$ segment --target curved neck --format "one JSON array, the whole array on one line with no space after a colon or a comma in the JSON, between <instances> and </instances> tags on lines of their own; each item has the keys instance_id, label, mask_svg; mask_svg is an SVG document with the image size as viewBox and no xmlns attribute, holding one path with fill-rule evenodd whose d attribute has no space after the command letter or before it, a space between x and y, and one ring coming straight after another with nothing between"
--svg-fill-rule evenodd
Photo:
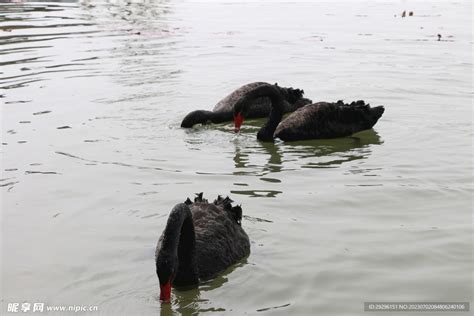
<instances>
[{"instance_id":1,"label":"curved neck","mask_svg":"<svg viewBox=\"0 0 474 316\"><path fill-rule=\"evenodd\" d=\"M244 107L246 111L251 103L250 101L256 98L261 97L266 97L270 98L272 108L269 114L268 120L265 124L259 131L257 135L257 139L264 141L273 141L273 135L284 114L284 99L276 86L272 85L265 85L257 88L248 95L247 100Z\"/></svg>"},{"instance_id":2,"label":"curved neck","mask_svg":"<svg viewBox=\"0 0 474 316\"><path fill-rule=\"evenodd\" d=\"M232 112L228 111L221 111L217 112L211 112L212 114L210 118L210 121L215 124L231 121L233 118Z\"/></svg>"},{"instance_id":3,"label":"curved neck","mask_svg":"<svg viewBox=\"0 0 474 316\"><path fill-rule=\"evenodd\" d=\"M227 121L232 120L232 113L228 112L215 112L203 110L198 110L191 112L187 115L186 115L181 124L181 127L186 128L190 128L197 124L205 124L209 122L216 123L214 124L221 123Z\"/></svg>"},{"instance_id":4,"label":"curved neck","mask_svg":"<svg viewBox=\"0 0 474 316\"><path fill-rule=\"evenodd\" d=\"M184 118L181 124L181 127L186 128L192 128L194 125L199 124L205 124L206 122L211 120L211 115L212 117L213 112L204 110L197 110L187 114Z\"/></svg>"},{"instance_id":5,"label":"curved neck","mask_svg":"<svg viewBox=\"0 0 474 316\"><path fill-rule=\"evenodd\" d=\"M163 239L160 253L164 254L163 260L167 260L169 256L177 258L177 267L176 274L173 281L173 285L189 285L198 283L198 274L196 262L195 233L192 214L189 208L186 204L182 203L175 206L171 212L163 235ZM173 260L169 260L169 262L176 262Z\"/></svg>"}]
</instances>

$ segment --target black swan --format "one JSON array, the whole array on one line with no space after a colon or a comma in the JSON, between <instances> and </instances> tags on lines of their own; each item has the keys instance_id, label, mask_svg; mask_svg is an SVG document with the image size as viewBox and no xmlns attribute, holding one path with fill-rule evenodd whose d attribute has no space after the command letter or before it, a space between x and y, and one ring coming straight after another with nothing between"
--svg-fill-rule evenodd
<instances>
[{"instance_id":1,"label":"black swan","mask_svg":"<svg viewBox=\"0 0 474 316\"><path fill-rule=\"evenodd\" d=\"M233 110L235 103L249 93L261 86L270 84L262 82L254 82L243 86L233 92L217 103L212 111L200 110L193 111L186 115L181 124L181 127L186 128L190 128L197 124L205 124L209 122L214 123L220 123L233 120ZM283 98L283 110L285 113L292 112L301 107L312 102L312 101L303 97L304 91L299 89L279 87L276 83L274 86L279 90ZM265 96L252 99L248 111L248 118L255 118L266 117L270 113L271 107L271 103L269 98Z\"/></svg>"},{"instance_id":2,"label":"black swan","mask_svg":"<svg viewBox=\"0 0 474 316\"><path fill-rule=\"evenodd\" d=\"M384 106L371 107L363 101L353 102L349 104L344 104L341 100L335 103L321 102L307 105L298 109L282 121L284 113L283 102L284 99L276 88L271 85L262 85L248 93L246 96L237 101L234 107L234 116L235 132L238 132L243 121L247 117L247 112L252 99L267 96L271 99L272 108L267 123L258 131L257 138L262 141L273 141L274 138L278 138L284 141L291 141L313 139L332 138L349 136L356 132L372 128L384 112Z\"/></svg>"},{"instance_id":3,"label":"black swan","mask_svg":"<svg viewBox=\"0 0 474 316\"><path fill-rule=\"evenodd\" d=\"M232 201L229 197L223 198L219 196L213 203L209 203L200 192L192 203L189 198L183 203L177 204L170 213L165 230L158 241L155 254L156 270L160 284L160 300L164 302L170 302L171 286L198 286L199 280L209 279L246 256L250 253L250 243L247 235L241 226L242 210L240 206L232 206Z\"/></svg>"}]
</instances>

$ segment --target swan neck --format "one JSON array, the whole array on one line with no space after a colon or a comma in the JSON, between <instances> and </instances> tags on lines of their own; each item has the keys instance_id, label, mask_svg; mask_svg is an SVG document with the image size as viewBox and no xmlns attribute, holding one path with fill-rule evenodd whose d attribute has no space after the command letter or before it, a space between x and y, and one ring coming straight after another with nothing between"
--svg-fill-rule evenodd
<instances>
[{"instance_id":1,"label":"swan neck","mask_svg":"<svg viewBox=\"0 0 474 316\"><path fill-rule=\"evenodd\" d=\"M171 212L164 232L161 251L166 256L177 258L177 268L173 283L178 285L183 283L190 284L194 284L198 282L197 268L196 266L195 231L191 212L189 208L186 204L182 203L175 206ZM176 260L170 260L170 262L174 262Z\"/></svg>"},{"instance_id":2,"label":"swan neck","mask_svg":"<svg viewBox=\"0 0 474 316\"><path fill-rule=\"evenodd\" d=\"M257 135L257 139L264 141L272 141L274 137L274 133L277 127L281 121L284 113L284 100L281 94L275 89L270 89L268 95L267 95L270 99L272 108L269 114L268 119L264 126L260 130Z\"/></svg>"},{"instance_id":3,"label":"swan neck","mask_svg":"<svg viewBox=\"0 0 474 316\"><path fill-rule=\"evenodd\" d=\"M218 112L210 112L210 119L209 119L212 123L217 124L222 123L227 121L231 121L233 118L232 112L228 111L222 111Z\"/></svg>"},{"instance_id":4,"label":"swan neck","mask_svg":"<svg viewBox=\"0 0 474 316\"><path fill-rule=\"evenodd\" d=\"M186 115L181 124L181 127L186 128L192 128L195 124L200 124L215 123L213 124L221 123L227 121L232 120L232 113L224 111L217 112L202 110L198 110L191 112L187 115Z\"/></svg>"}]
</instances>

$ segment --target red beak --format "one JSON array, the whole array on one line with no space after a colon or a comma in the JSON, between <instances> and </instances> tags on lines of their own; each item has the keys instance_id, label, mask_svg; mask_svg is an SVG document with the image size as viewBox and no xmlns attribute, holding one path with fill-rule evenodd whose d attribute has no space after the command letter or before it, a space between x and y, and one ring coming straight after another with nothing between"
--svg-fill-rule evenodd
<instances>
[{"instance_id":1,"label":"red beak","mask_svg":"<svg viewBox=\"0 0 474 316\"><path fill-rule=\"evenodd\" d=\"M160 283L160 301L163 303L168 303L170 302L171 290L171 277L166 284L162 285Z\"/></svg>"},{"instance_id":2,"label":"red beak","mask_svg":"<svg viewBox=\"0 0 474 316\"><path fill-rule=\"evenodd\" d=\"M240 113L241 112L239 112L234 115L234 124L235 128L234 129L235 133L238 133L243 122L243 119Z\"/></svg>"}]
</instances>

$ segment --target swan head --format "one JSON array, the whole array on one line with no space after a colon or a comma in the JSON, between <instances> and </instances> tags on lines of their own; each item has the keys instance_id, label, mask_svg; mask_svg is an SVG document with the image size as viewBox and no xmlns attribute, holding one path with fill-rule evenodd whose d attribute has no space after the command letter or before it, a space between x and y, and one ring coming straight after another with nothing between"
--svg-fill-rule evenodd
<instances>
[{"instance_id":1,"label":"swan head","mask_svg":"<svg viewBox=\"0 0 474 316\"><path fill-rule=\"evenodd\" d=\"M160 252L156 260L156 271L159 279L160 287L160 301L164 303L169 303L171 296L171 285L174 278L176 274L178 264L178 260L177 255L167 255Z\"/></svg>"},{"instance_id":2,"label":"swan head","mask_svg":"<svg viewBox=\"0 0 474 316\"><path fill-rule=\"evenodd\" d=\"M234 129L236 133L240 131L240 128L243 122L248 116L252 100L253 100L259 97L270 97L272 106L272 111L277 107L279 111L283 111L283 100L296 100L302 97L304 91L297 89L291 89L293 88L283 89L275 85L268 84L259 87L250 92L236 102L233 107Z\"/></svg>"},{"instance_id":3,"label":"swan head","mask_svg":"<svg viewBox=\"0 0 474 316\"><path fill-rule=\"evenodd\" d=\"M213 112L204 110L197 110L192 112L191 112L185 116L181 124L181 127L186 128L192 128L194 125L199 124L204 124L211 120L211 115L212 117Z\"/></svg>"},{"instance_id":4,"label":"swan head","mask_svg":"<svg viewBox=\"0 0 474 316\"><path fill-rule=\"evenodd\" d=\"M248 117L249 113L249 109L251 104L251 101L255 98L261 96L259 95L248 94L240 99L234 104L233 111L234 129L235 133L238 133L244 120ZM257 91L259 90L258 88Z\"/></svg>"}]
</instances>

